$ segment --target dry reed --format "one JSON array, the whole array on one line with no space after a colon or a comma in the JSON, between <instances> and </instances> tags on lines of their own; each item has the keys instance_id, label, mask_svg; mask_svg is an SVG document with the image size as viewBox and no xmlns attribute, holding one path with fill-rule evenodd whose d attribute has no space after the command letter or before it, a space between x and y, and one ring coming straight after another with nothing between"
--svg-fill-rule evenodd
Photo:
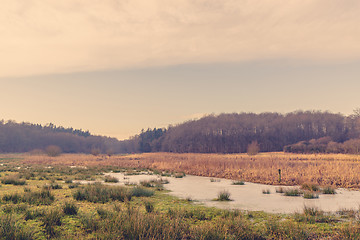
<instances>
[{"instance_id":1,"label":"dry reed","mask_svg":"<svg viewBox=\"0 0 360 240\"><path fill-rule=\"evenodd\" d=\"M356 155L336 154L302 154L282 153L262 153L255 156L249 156L246 154L199 154L187 153L183 154L169 153L151 153L124 155L104 156L96 156L81 154L65 154L59 157L53 158L43 155L38 156L30 155L25 155L23 162L26 164L40 164L57 165L80 166L108 166L157 169L162 171L179 172L195 175L222 178L268 184L279 184L278 170L281 169L281 185L299 185L305 183L317 184L323 186L329 186L351 188L360 188L360 156Z\"/></svg>"}]
</instances>

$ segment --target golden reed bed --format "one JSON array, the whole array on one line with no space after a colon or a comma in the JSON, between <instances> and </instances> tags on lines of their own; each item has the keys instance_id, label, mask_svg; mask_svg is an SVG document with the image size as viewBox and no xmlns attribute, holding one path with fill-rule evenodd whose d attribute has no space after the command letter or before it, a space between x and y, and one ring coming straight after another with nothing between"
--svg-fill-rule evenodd
<instances>
[{"instance_id":1,"label":"golden reed bed","mask_svg":"<svg viewBox=\"0 0 360 240\"><path fill-rule=\"evenodd\" d=\"M64 154L58 157L38 156L25 155L23 161L26 164L38 164L78 166L105 166L109 165L123 167L149 168L166 171L183 172L189 174L201 176L218 177L267 184L279 184L279 178L278 169L281 169L281 185L296 185L304 183L315 183L321 185L331 185L336 187L355 188L360 188L360 156L356 155L334 154L300 154L278 153L262 153L255 156L249 156L245 154L186 154L164 153L147 153L145 154L136 154L121 156L117 155L109 157L105 156L96 156L80 154Z\"/></svg>"}]
</instances>

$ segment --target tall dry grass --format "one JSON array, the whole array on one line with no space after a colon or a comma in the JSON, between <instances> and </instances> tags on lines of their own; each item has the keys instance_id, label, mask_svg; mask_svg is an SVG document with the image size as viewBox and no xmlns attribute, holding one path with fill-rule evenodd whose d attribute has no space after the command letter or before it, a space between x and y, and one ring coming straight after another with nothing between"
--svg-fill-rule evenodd
<instances>
[{"instance_id":1,"label":"tall dry grass","mask_svg":"<svg viewBox=\"0 0 360 240\"><path fill-rule=\"evenodd\" d=\"M324 186L330 186L352 188L360 188L360 156L356 155L336 154L302 154L280 153L262 153L255 156L249 156L246 154L198 154L188 153L184 154L168 153L148 153L144 154L134 154L130 155L106 157L77 154L66 154L55 158L51 158L43 155L39 156L26 155L23 162L27 164L37 164L87 166L109 166L143 168L150 168L164 171L179 172L200 176L219 177L237 180L243 180L252 182L270 184L297 185L305 183L312 183ZM279 177L278 169L281 169L281 182L279 183Z\"/></svg>"}]
</instances>

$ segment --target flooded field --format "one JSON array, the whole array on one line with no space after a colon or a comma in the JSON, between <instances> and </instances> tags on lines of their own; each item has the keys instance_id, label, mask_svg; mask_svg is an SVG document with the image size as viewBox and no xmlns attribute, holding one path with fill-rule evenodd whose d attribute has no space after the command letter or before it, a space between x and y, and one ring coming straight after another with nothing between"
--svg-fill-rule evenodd
<instances>
[{"instance_id":1,"label":"flooded field","mask_svg":"<svg viewBox=\"0 0 360 240\"><path fill-rule=\"evenodd\" d=\"M233 181L225 179L215 179L207 177L203 177L188 175L182 178L164 177L143 174L139 175L125 175L122 173L109 173L105 174L120 179L118 184L133 183L138 183L141 181L161 178L166 179L170 182L164 185L165 188L171 191L169 194L182 198L189 198L209 206L227 209L237 209L257 211L263 211L273 213L292 213L302 211L305 206L317 207L322 210L326 211L333 212L343 209L358 209L360 205L360 191L341 189L337 189L334 195L319 194L319 198L315 199L305 199L301 196L285 196L280 193L276 193L276 189L280 186L275 186L260 184L256 184L247 182L243 185L233 185ZM225 190L230 193L231 201L224 202L214 201L219 192ZM263 194L263 190L269 190L271 194ZM288 189L297 187L284 187Z\"/></svg>"}]
</instances>

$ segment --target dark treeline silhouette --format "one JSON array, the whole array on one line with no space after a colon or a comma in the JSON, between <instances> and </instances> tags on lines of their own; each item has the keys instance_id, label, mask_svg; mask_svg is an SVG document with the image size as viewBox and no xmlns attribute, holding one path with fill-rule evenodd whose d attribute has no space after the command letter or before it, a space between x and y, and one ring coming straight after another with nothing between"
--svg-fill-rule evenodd
<instances>
[{"instance_id":1,"label":"dark treeline silhouette","mask_svg":"<svg viewBox=\"0 0 360 240\"><path fill-rule=\"evenodd\" d=\"M71 128L58 127L52 124L47 124L45 127L39 124L23 123L17 123L14 121L6 121L2 120L0 123L0 152L27 152L36 149L44 150L47 146L52 145L59 146L64 153L76 153L80 152L85 153L90 153L92 149L96 148L101 150L101 152L105 153L110 151L115 152L120 152L121 144L117 139L100 136L95 136L90 134L89 131L85 131Z\"/></svg>"},{"instance_id":2,"label":"dark treeline silhouette","mask_svg":"<svg viewBox=\"0 0 360 240\"><path fill-rule=\"evenodd\" d=\"M44 149L51 144L57 146L67 153L126 153L149 152L172 152L185 153L189 152L198 153L243 153L251 149L251 143L256 144L256 150L261 152L282 151L302 153L324 152L345 153L360 153L360 110L356 109L351 116L327 112L315 111L298 111L285 114L275 113L263 113L259 114L249 113L238 113L214 115L209 115L197 120L192 120L166 128L158 128L142 130L140 134L123 141L112 138L92 135L87 131L58 127L52 124L42 126L38 124L22 123L17 123L13 121L0 121L0 152L26 152L36 149Z\"/></svg>"},{"instance_id":3,"label":"dark treeline silhouette","mask_svg":"<svg viewBox=\"0 0 360 240\"><path fill-rule=\"evenodd\" d=\"M299 148L293 148L297 151L293 151L290 145L318 141L326 141L325 149L317 152L325 152L340 146L335 144L349 145L349 143L358 141L353 139L360 138L360 111L356 110L353 115L347 116L328 112L314 111L298 111L285 114L273 113L263 113L259 114L249 113L238 113L214 115L210 115L197 120L190 121L174 126L169 126L168 129L149 129L136 136L122 143L122 151L127 152L155 152L159 151L184 153L188 152L201 153L237 153L246 152L249 145L253 142L257 142L261 152L281 151L285 150L291 152L312 152ZM351 152L349 151L338 151L341 152Z\"/></svg>"}]
</instances>

